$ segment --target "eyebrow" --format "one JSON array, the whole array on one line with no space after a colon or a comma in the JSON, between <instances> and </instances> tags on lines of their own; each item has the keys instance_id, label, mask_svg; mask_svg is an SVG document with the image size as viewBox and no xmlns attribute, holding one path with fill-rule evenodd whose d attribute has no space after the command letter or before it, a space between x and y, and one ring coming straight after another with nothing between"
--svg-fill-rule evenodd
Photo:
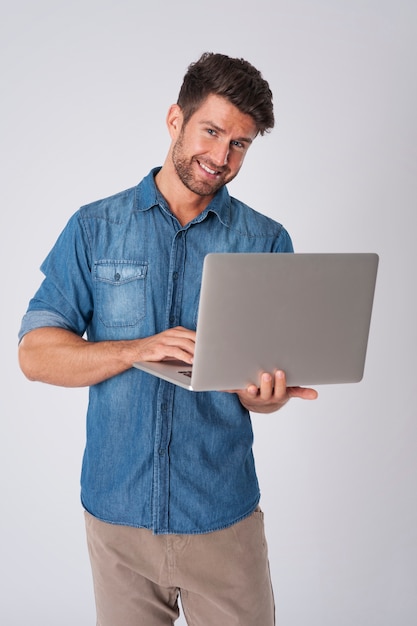
<instances>
[{"instance_id":1,"label":"eyebrow","mask_svg":"<svg viewBox=\"0 0 417 626\"><path fill-rule=\"evenodd\" d=\"M208 126L213 129L220 133L224 134L227 132L221 127L220 127L211 121L209 120L202 120L200 123L201 125ZM232 140L235 141L239 141L239 142L251 144L253 141L253 139L249 137L237 137Z\"/></svg>"}]
</instances>

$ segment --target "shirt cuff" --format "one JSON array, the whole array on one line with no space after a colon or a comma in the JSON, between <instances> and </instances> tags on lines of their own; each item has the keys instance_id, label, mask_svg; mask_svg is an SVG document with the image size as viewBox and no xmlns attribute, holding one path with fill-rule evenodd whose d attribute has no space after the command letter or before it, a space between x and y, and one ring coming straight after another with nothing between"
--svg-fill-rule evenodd
<instances>
[{"instance_id":1,"label":"shirt cuff","mask_svg":"<svg viewBox=\"0 0 417 626\"><path fill-rule=\"evenodd\" d=\"M43 327L54 327L61 328L72 331L74 330L63 316L53 312L45 310L33 310L28 312L24 315L18 335L19 343L24 335L32 330Z\"/></svg>"}]
</instances>

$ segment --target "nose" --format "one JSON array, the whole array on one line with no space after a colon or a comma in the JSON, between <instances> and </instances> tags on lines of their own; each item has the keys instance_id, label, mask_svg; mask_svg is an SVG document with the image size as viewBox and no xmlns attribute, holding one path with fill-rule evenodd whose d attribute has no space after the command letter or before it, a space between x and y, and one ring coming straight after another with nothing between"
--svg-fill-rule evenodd
<instances>
[{"instance_id":1,"label":"nose","mask_svg":"<svg viewBox=\"0 0 417 626\"><path fill-rule=\"evenodd\" d=\"M228 143L218 142L216 146L212 150L210 155L214 165L218 167L222 167L226 165L228 161L229 154L230 148Z\"/></svg>"}]
</instances>

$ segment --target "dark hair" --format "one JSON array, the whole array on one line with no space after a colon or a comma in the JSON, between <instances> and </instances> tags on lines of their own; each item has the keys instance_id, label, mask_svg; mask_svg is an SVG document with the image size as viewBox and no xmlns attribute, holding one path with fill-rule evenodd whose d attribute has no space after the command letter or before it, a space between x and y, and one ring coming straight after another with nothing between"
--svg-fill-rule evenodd
<instances>
[{"instance_id":1,"label":"dark hair","mask_svg":"<svg viewBox=\"0 0 417 626\"><path fill-rule=\"evenodd\" d=\"M179 94L177 104L181 107L185 124L207 97L212 94L224 97L239 109L242 113L251 115L261 136L274 127L274 119L272 93L266 80L264 80L260 72L244 59L234 58L221 54L206 52L195 62L190 64L184 78Z\"/></svg>"}]
</instances>

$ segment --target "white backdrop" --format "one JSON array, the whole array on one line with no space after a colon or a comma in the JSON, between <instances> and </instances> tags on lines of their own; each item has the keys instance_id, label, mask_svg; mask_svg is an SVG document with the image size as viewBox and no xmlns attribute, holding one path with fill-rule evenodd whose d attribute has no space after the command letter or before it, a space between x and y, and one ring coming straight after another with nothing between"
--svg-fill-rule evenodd
<instances>
[{"instance_id":1,"label":"white backdrop","mask_svg":"<svg viewBox=\"0 0 417 626\"><path fill-rule=\"evenodd\" d=\"M19 371L16 356L17 332L28 301L42 278L38 267L70 215L81 205L133 185L164 159L170 141L165 126L166 109L174 102L187 65L207 49L246 58L262 70L274 93L277 125L271 134L255 142L230 192L283 223L291 233L297 251L376 251L381 257L364 381L356 385L321 387L316 403L295 401L278 414L254 417L255 444L280 626L412 626L417 623L417 436L415 399L416 303L416 250L413 214L417 196L417 2L410 0L213 0L209 3L109 0L16 0L1 8L1 261L4 272L1 317L2 356L0 444L2 509L0 622L6 626L93 626L95 613L79 495L79 474L84 441L86 390L67 390L28 382Z\"/></svg>"}]
</instances>

